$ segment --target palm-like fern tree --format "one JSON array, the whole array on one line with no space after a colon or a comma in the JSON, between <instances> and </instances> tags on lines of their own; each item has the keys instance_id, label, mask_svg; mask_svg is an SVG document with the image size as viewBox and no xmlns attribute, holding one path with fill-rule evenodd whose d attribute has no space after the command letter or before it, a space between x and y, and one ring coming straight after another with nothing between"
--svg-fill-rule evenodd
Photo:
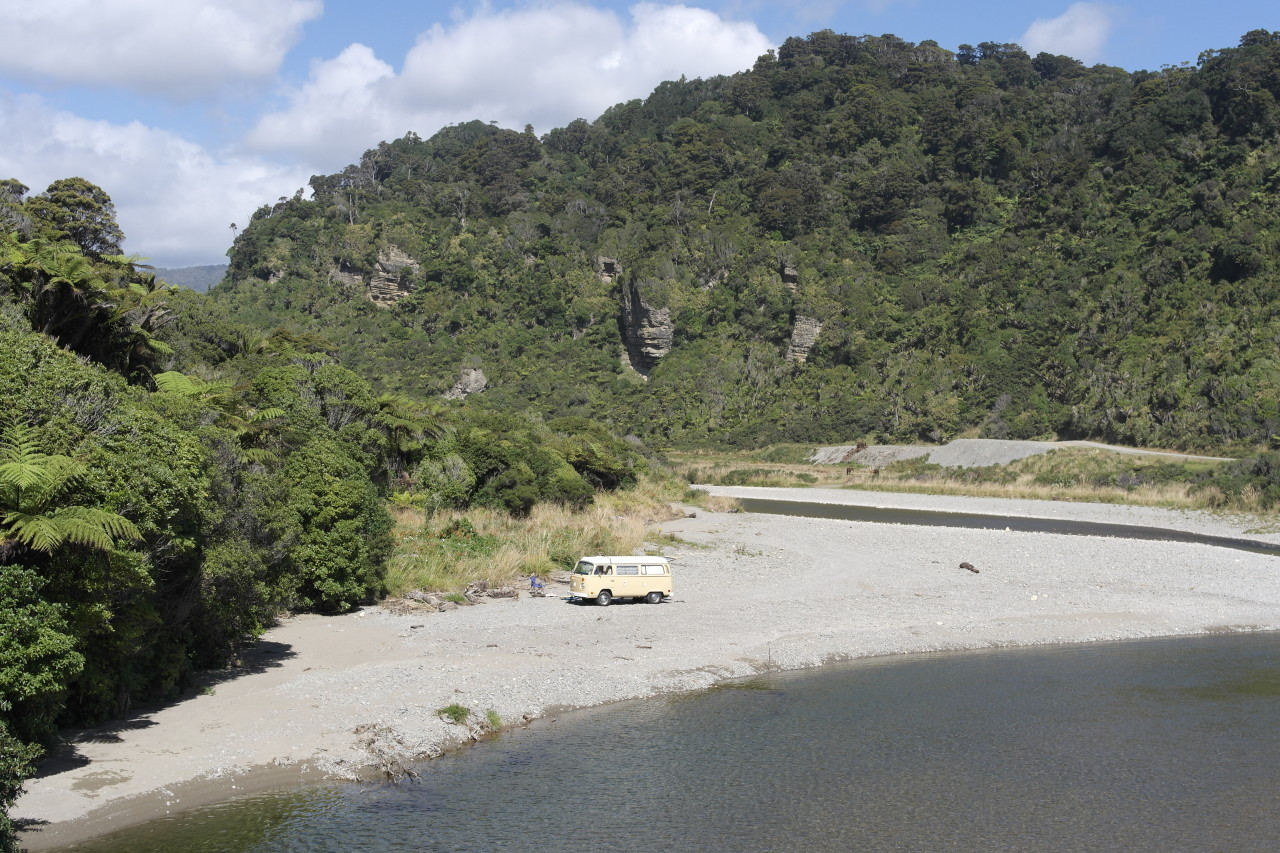
<instances>
[{"instance_id":1,"label":"palm-like fern tree","mask_svg":"<svg viewBox=\"0 0 1280 853\"><path fill-rule=\"evenodd\" d=\"M138 540L142 536L133 523L120 515L95 507L81 506L70 502L69 488L86 473L84 465L69 457L43 454L38 449L34 428L15 423L0 433L0 563L8 563L24 548L48 554L69 543L99 550L110 550L118 540Z\"/></svg>"},{"instance_id":2,"label":"palm-like fern tree","mask_svg":"<svg viewBox=\"0 0 1280 853\"><path fill-rule=\"evenodd\" d=\"M129 374L137 367L154 361L171 350L153 334L174 318L164 301L170 289L151 274L139 270L137 257L113 255L90 259L75 242L39 237L22 243L15 234L0 235L0 292L9 292L22 308L33 330L54 337L61 345Z\"/></svg>"},{"instance_id":3,"label":"palm-like fern tree","mask_svg":"<svg viewBox=\"0 0 1280 853\"><path fill-rule=\"evenodd\" d=\"M175 371L169 371L153 376L158 392L196 398L218 411L218 424L233 431L239 443L238 459L244 463L268 464L278 461L278 455L262 446L273 433L286 431L286 411L277 407L257 409L248 406L243 395L231 382L224 380L207 381Z\"/></svg>"}]
</instances>

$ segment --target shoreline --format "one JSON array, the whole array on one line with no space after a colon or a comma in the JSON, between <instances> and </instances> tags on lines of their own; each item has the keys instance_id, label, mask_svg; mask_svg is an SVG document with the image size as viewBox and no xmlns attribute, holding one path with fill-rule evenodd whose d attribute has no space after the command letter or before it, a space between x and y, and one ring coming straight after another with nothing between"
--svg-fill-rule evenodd
<instances>
[{"instance_id":1,"label":"shoreline","mask_svg":"<svg viewBox=\"0 0 1280 853\"><path fill-rule=\"evenodd\" d=\"M507 727L631 699L695 690L761 672L816 667L834 661L919 652L1086 642L1238 631L1280 630L1280 563L1277 558L1200 545L1050 534L921 527L697 510L697 517L655 524L655 534L677 535L675 597L660 606L619 602L607 608L570 604L554 595L493 602L443 613L393 613L376 606L338 617L301 616L286 620L257 643L240 672L213 674L208 691L94 730L73 733L59 763L31 780L11 813L15 819L48 821L24 833L20 842L35 853L175 812L301 781L366 779L383 757L417 761L468 745L482 735L481 726L447 724L435 710L457 702L481 719L493 710ZM1244 535L1251 520L1180 511L1042 501L941 497L841 490L708 487L710 493L771 498L1131 523L1231 536ZM1248 533L1254 538L1280 542L1280 534ZM978 567L977 574L958 568L963 560Z\"/></svg>"}]
</instances>

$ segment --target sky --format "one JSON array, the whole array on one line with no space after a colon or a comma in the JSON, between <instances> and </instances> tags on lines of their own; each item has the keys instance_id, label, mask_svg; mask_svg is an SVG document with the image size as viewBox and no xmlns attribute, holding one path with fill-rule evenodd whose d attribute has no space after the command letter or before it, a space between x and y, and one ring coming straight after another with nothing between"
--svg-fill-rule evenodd
<instances>
[{"instance_id":1,"label":"sky","mask_svg":"<svg viewBox=\"0 0 1280 853\"><path fill-rule=\"evenodd\" d=\"M530 123L540 135L580 117L592 120L614 103L644 97L662 80L733 74L787 38L825 29L855 35L891 33L914 43L930 38L946 49L990 40L1137 71L1194 62L1203 50L1237 46L1240 36L1253 29L1280 30L1280 5L1273 0L1117 0L1113 2L904 0L719 0L685 4L604 0L493 0L481 3L442 3L423 0L0 0L0 25L7 47L0 54L0 178L16 178L37 193L59 178L82 177L104 188L115 204L127 251L161 267L225 263L235 224L243 226L255 209L306 188L311 175L336 173L378 144L413 131L425 139L446 125L477 119L520 130Z\"/></svg>"}]
</instances>

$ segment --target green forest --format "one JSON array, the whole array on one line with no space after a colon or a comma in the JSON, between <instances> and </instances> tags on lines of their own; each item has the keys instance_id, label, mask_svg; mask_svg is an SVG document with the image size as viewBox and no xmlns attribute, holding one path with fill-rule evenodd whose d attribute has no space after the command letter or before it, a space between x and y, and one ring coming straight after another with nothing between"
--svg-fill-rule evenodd
<instances>
[{"instance_id":1,"label":"green forest","mask_svg":"<svg viewBox=\"0 0 1280 853\"><path fill-rule=\"evenodd\" d=\"M205 295L169 285L120 248L124 239L107 189L72 176L35 193L15 177L0 182L0 851L15 846L6 811L61 727L98 722L186 691L196 670L226 666L283 611L343 612L384 595L393 499L430 510L483 506L521 517L541 502L584 508L602 491L632 487L657 448L757 448L779 442L944 441L960 436L1092 439L1249 456L1233 474L1256 477L1280 499L1280 309L1280 34L1259 29L1189 65L1135 73L990 42L949 51L933 43L822 32L789 40L738 75L663 83L649 96L538 136L473 122L383 143L339 174L313 177L311 191L262 206L233 242L226 279Z\"/></svg>"},{"instance_id":2,"label":"green forest","mask_svg":"<svg viewBox=\"0 0 1280 853\"><path fill-rule=\"evenodd\" d=\"M1198 65L1132 73L988 42L953 53L932 43L821 32L791 40L735 76L663 83L649 96L538 137L474 122L382 144L340 174L312 178L312 192L262 207L234 242L228 279L212 291L215 301L242 322L329 334L345 365L387 390L431 398L452 387L463 368L481 368L490 385L473 403L490 409L588 417L659 447L753 447L778 441L947 440L956 436L1089 438L1179 449L1247 449L1270 442L1280 423L1276 316L1280 190L1280 40L1261 29L1244 35L1238 48L1204 51Z\"/></svg>"}]
</instances>

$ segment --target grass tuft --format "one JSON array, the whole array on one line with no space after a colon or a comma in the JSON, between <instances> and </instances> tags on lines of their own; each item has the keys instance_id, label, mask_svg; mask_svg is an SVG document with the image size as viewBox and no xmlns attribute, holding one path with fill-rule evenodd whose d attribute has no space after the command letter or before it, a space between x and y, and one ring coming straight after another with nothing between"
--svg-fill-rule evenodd
<instances>
[{"instance_id":1,"label":"grass tuft","mask_svg":"<svg viewBox=\"0 0 1280 853\"><path fill-rule=\"evenodd\" d=\"M464 706L456 703L438 709L437 712L440 717L454 724L461 725L465 724L468 720L471 714L470 710Z\"/></svg>"}]
</instances>

